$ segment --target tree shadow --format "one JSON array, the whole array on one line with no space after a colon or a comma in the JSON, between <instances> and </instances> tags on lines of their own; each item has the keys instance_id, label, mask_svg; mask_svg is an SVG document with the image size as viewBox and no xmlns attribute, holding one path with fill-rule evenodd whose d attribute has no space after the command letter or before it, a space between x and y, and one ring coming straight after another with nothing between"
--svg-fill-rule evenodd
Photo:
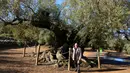
<instances>
[{"instance_id":1,"label":"tree shadow","mask_svg":"<svg viewBox=\"0 0 130 73\"><path fill-rule=\"evenodd\" d=\"M9 60L16 59L14 57L10 57L4 56L0 56L0 61L5 60Z\"/></svg>"},{"instance_id":2,"label":"tree shadow","mask_svg":"<svg viewBox=\"0 0 130 73\"><path fill-rule=\"evenodd\" d=\"M23 53L18 53L10 52L12 53L8 52L0 52L0 55L4 55L13 54L21 54Z\"/></svg>"},{"instance_id":3,"label":"tree shadow","mask_svg":"<svg viewBox=\"0 0 130 73\"><path fill-rule=\"evenodd\" d=\"M8 65L8 64L13 67L13 66L16 67L14 66L21 67L28 67L32 66L32 64L24 62L23 62L20 60L16 60L16 58L12 57L0 56L0 64L4 65ZM1 73L1 72L0 71L0 73Z\"/></svg>"},{"instance_id":4,"label":"tree shadow","mask_svg":"<svg viewBox=\"0 0 130 73\"><path fill-rule=\"evenodd\" d=\"M11 49L13 49L16 48L14 49L23 48L23 46L19 46L16 44L12 45L0 45L0 51Z\"/></svg>"},{"instance_id":5,"label":"tree shadow","mask_svg":"<svg viewBox=\"0 0 130 73\"><path fill-rule=\"evenodd\" d=\"M18 61L14 61L4 60L0 60L0 64L4 65L6 65L4 66L9 65L9 67L30 67L34 65L31 64ZM0 73L2 73L1 71ZM14 73L13 71L12 73ZM7 66L7 68L8 68L8 67ZM9 71L9 73L10 73L10 72Z\"/></svg>"},{"instance_id":6,"label":"tree shadow","mask_svg":"<svg viewBox=\"0 0 130 73\"><path fill-rule=\"evenodd\" d=\"M107 72L116 71L127 70L125 69L101 69L99 70L79 70L82 72Z\"/></svg>"},{"instance_id":7,"label":"tree shadow","mask_svg":"<svg viewBox=\"0 0 130 73\"><path fill-rule=\"evenodd\" d=\"M14 44L0 44L0 51L11 49L15 49L24 48L24 44L19 45L16 43ZM27 47L31 47L35 45L34 43L29 43L28 42Z\"/></svg>"},{"instance_id":8,"label":"tree shadow","mask_svg":"<svg viewBox=\"0 0 130 73\"><path fill-rule=\"evenodd\" d=\"M12 69L14 70L8 69L0 69L0 73L24 73L24 72L16 70Z\"/></svg>"},{"instance_id":9,"label":"tree shadow","mask_svg":"<svg viewBox=\"0 0 130 73\"><path fill-rule=\"evenodd\" d=\"M14 61L4 60L0 60L0 63L3 64L9 64L7 63L12 64L20 64L22 62L18 61Z\"/></svg>"}]
</instances>

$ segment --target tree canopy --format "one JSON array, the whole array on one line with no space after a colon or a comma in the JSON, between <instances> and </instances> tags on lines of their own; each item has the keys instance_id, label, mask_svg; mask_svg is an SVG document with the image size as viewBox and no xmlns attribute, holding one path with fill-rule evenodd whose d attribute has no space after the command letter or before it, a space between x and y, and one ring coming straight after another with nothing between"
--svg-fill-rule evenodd
<instances>
[{"instance_id":1,"label":"tree canopy","mask_svg":"<svg viewBox=\"0 0 130 73\"><path fill-rule=\"evenodd\" d=\"M70 11L70 13L68 13L69 20L73 23L70 24L75 25L76 28L77 26L77 30L78 32L76 38L77 39L79 39L80 43L83 44L87 43L86 45L92 46L96 48L103 47L104 44L106 44L105 42L109 39L114 35L113 32L122 29L124 29L124 25L125 27L126 25L124 21L125 20L126 20L129 14L129 10L127 5L127 1L123 0L68 0L66 1L68 8L66 10Z\"/></svg>"},{"instance_id":2,"label":"tree canopy","mask_svg":"<svg viewBox=\"0 0 130 73\"><path fill-rule=\"evenodd\" d=\"M114 32L118 31L122 29L126 29L127 24L126 20L128 19L129 13L129 2L126 0L65 0L65 2L60 5L56 5L55 0L0 0L0 22L4 23L0 26L0 33L2 33L1 36L9 34L16 39L32 40L36 40L40 43L48 42L56 40L54 41L60 46L67 42L71 45L75 42L78 42L80 45L85 46L90 46L96 48L102 47L106 47L108 44L108 42L106 42L112 38L113 38Z\"/></svg>"}]
</instances>

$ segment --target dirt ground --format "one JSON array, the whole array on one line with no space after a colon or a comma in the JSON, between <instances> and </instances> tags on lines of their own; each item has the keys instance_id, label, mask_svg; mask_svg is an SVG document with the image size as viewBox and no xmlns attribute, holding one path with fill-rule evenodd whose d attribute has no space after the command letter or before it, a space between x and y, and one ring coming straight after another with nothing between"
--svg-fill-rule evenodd
<instances>
[{"instance_id":1,"label":"dirt ground","mask_svg":"<svg viewBox=\"0 0 130 73\"><path fill-rule=\"evenodd\" d=\"M35 58L31 57L30 53L34 51L33 48L35 47L30 47L32 48L27 48L27 52L26 57L22 57L22 54L23 48L7 49L1 49L0 47L0 73L77 73L73 71L75 70L71 68L71 71L68 71L67 68L57 68L53 66L49 65L51 66L41 65L35 66ZM130 71L130 66L124 65L117 65L103 64L101 69L100 70L96 67L92 68L81 68L81 73L129 73Z\"/></svg>"}]
</instances>

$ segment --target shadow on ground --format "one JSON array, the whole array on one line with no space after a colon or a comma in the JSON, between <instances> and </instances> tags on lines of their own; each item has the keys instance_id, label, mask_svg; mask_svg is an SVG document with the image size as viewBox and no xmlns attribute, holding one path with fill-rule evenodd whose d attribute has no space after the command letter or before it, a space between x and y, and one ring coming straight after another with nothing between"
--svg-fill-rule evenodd
<instances>
[{"instance_id":1,"label":"shadow on ground","mask_svg":"<svg viewBox=\"0 0 130 73\"><path fill-rule=\"evenodd\" d=\"M125 69L101 69L99 70L81 70L81 72L107 72L116 71L127 70Z\"/></svg>"},{"instance_id":2,"label":"shadow on ground","mask_svg":"<svg viewBox=\"0 0 130 73\"><path fill-rule=\"evenodd\" d=\"M0 68L0 73L24 73L24 72L16 70L12 70L8 69L9 70L5 69L7 70L3 69L5 70L1 69Z\"/></svg>"},{"instance_id":3,"label":"shadow on ground","mask_svg":"<svg viewBox=\"0 0 130 73\"><path fill-rule=\"evenodd\" d=\"M16 48L14 49L23 48L23 46L18 46L17 44L11 45L1 45L0 43L0 51L5 50L12 49Z\"/></svg>"},{"instance_id":4,"label":"shadow on ground","mask_svg":"<svg viewBox=\"0 0 130 73\"><path fill-rule=\"evenodd\" d=\"M23 53L11 52L0 52L0 55L7 55L11 54L12 55L19 54L19 55Z\"/></svg>"}]
</instances>

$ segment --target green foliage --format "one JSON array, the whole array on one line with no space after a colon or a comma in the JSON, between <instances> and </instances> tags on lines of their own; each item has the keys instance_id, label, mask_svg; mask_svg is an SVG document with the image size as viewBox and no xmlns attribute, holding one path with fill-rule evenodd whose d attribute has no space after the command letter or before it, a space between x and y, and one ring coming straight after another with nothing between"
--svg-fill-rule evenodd
<instances>
[{"instance_id":1,"label":"green foliage","mask_svg":"<svg viewBox=\"0 0 130 73\"><path fill-rule=\"evenodd\" d=\"M7 29L9 33L10 32L11 35L12 33L12 37L18 41L18 43L24 43L26 41L36 41L40 44L53 44L51 43L55 42L56 38L55 37L55 33L54 32L44 28L40 29L42 28L38 28L31 25L24 24L20 24L18 25L9 25L4 28L4 32L6 30L7 31ZM7 33L7 32L4 33L8 34ZM10 37L9 35L8 37Z\"/></svg>"},{"instance_id":2,"label":"green foliage","mask_svg":"<svg viewBox=\"0 0 130 73\"><path fill-rule=\"evenodd\" d=\"M96 48L102 47L107 44L107 40L112 38L111 37L113 36L113 32L118 30L123 29L124 23L123 25L123 21L127 18L128 14L128 9L125 5L126 1L124 0L114 1L116 0L66 0L68 6L69 6L68 10L72 10L71 11L69 18L73 22L77 23L75 27L81 27L79 28L75 28L78 30L77 37L80 38L80 42L81 44L85 44L87 45L85 41L90 40L88 43L88 45L89 45ZM73 26L73 23L72 24Z\"/></svg>"},{"instance_id":3,"label":"green foliage","mask_svg":"<svg viewBox=\"0 0 130 73\"><path fill-rule=\"evenodd\" d=\"M9 12L9 8L8 10L9 6L8 7L9 0L0 0L0 16L4 15L2 14L7 14Z\"/></svg>"},{"instance_id":4,"label":"green foliage","mask_svg":"<svg viewBox=\"0 0 130 73\"><path fill-rule=\"evenodd\" d=\"M114 47L116 51L117 50L118 52L122 52L123 50L124 44L125 44L123 40L118 39L116 42Z\"/></svg>"},{"instance_id":5,"label":"green foliage","mask_svg":"<svg viewBox=\"0 0 130 73\"><path fill-rule=\"evenodd\" d=\"M28 38L28 40L35 41L36 41L40 38L38 38L40 31L40 29L31 25L28 25L28 28L24 30L25 34L24 36Z\"/></svg>"},{"instance_id":6,"label":"green foliage","mask_svg":"<svg viewBox=\"0 0 130 73\"><path fill-rule=\"evenodd\" d=\"M1 28L0 33L0 37L12 37L12 32L11 31L12 27L9 25L6 26L2 25L1 24L0 30Z\"/></svg>"},{"instance_id":7,"label":"green foliage","mask_svg":"<svg viewBox=\"0 0 130 73\"><path fill-rule=\"evenodd\" d=\"M117 39L109 39L107 42L109 46L107 47L110 49L114 49Z\"/></svg>"},{"instance_id":8,"label":"green foliage","mask_svg":"<svg viewBox=\"0 0 130 73\"><path fill-rule=\"evenodd\" d=\"M0 35L2 33L4 28L4 24L0 24Z\"/></svg>"},{"instance_id":9,"label":"green foliage","mask_svg":"<svg viewBox=\"0 0 130 73\"><path fill-rule=\"evenodd\" d=\"M117 38L115 39L111 39L107 41L107 42L109 49L119 51L117 52L121 52L125 50L128 43L128 41Z\"/></svg>"},{"instance_id":10,"label":"green foliage","mask_svg":"<svg viewBox=\"0 0 130 73\"><path fill-rule=\"evenodd\" d=\"M11 30L13 35L14 39L19 40L22 42L26 41L26 38L24 30L26 29L26 27L19 24L19 25L12 26Z\"/></svg>"},{"instance_id":11,"label":"green foliage","mask_svg":"<svg viewBox=\"0 0 130 73\"><path fill-rule=\"evenodd\" d=\"M51 31L47 29L41 29L40 31L38 43L43 44L50 44L54 42L55 42L56 39L55 36L54 32Z\"/></svg>"},{"instance_id":12,"label":"green foliage","mask_svg":"<svg viewBox=\"0 0 130 73\"><path fill-rule=\"evenodd\" d=\"M55 41L57 37L58 39L58 40L62 41L62 37L65 37L64 41L65 40L67 40L66 37L67 32L66 34L68 28L64 27L63 23L61 22L59 18L60 16L60 12L58 8L55 3L55 0L36 0L38 1L32 0L26 0L28 1L22 0L16 0L10 1L12 0L7 0L7 2L3 2L5 1L3 0L0 2L4 4L7 4L5 5L1 5L3 6L3 8L1 8L1 11L10 11L6 13L8 14L4 14L4 12L2 12L0 19L5 25L6 26L11 25L11 26L8 31L7 28L4 28L5 35L3 32L2 36L8 35L7 34L9 30L9 34L11 34L16 40L21 42L28 41L36 41L41 43L39 44L43 44L48 42L48 44L52 43L54 43L49 41ZM50 29L46 32L42 32L44 31L44 27L46 29ZM25 21L29 21L31 23L25 23ZM8 5L7 6L7 8L4 8L4 6ZM60 43L63 44L65 41L64 42ZM41 29L42 27L42 31ZM56 37L55 35L56 33ZM60 40L59 38L60 36ZM5 19L6 18L8 19Z\"/></svg>"},{"instance_id":13,"label":"green foliage","mask_svg":"<svg viewBox=\"0 0 130 73\"><path fill-rule=\"evenodd\" d=\"M128 54L130 54L130 43L126 43L128 44L125 44L123 49L125 53L126 52Z\"/></svg>"},{"instance_id":14,"label":"green foliage","mask_svg":"<svg viewBox=\"0 0 130 73\"><path fill-rule=\"evenodd\" d=\"M52 10L55 6L55 0L38 0L39 6L44 9L47 9L45 8L50 9L52 8Z\"/></svg>"}]
</instances>

